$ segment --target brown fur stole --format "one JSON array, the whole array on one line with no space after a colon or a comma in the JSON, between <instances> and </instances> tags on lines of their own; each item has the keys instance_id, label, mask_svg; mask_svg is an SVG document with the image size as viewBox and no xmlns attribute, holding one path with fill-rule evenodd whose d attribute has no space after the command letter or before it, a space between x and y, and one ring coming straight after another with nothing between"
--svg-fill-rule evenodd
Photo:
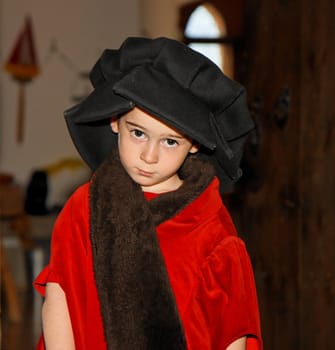
<instances>
[{"instance_id":1,"label":"brown fur stole","mask_svg":"<svg viewBox=\"0 0 335 350\"><path fill-rule=\"evenodd\" d=\"M186 342L183 329L156 234L155 227L179 212L203 192L215 175L211 165L192 156L185 161L180 175L184 180L183 185L176 191L160 195L149 202L145 198L140 186L129 177L120 162L119 156L114 154L101 165L93 177L90 189L90 224L93 253L93 265L103 321L105 336L109 349L118 350L163 350L186 349Z\"/></svg>"}]
</instances>

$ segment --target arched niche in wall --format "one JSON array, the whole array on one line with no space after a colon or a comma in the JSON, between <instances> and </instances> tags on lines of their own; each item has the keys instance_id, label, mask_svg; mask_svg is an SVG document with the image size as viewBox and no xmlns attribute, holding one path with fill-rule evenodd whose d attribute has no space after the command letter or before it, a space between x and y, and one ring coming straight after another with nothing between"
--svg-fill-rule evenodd
<instances>
[{"instance_id":1,"label":"arched niche in wall","mask_svg":"<svg viewBox=\"0 0 335 350\"><path fill-rule=\"evenodd\" d=\"M242 36L243 26L243 5L242 1L235 0L234 2L229 1L210 0L206 1L197 1L184 5L180 7L179 20L180 28L183 34L183 41L196 50L204 54L213 60L223 71L229 77L234 78L234 60L234 45L238 39Z\"/></svg>"}]
</instances>

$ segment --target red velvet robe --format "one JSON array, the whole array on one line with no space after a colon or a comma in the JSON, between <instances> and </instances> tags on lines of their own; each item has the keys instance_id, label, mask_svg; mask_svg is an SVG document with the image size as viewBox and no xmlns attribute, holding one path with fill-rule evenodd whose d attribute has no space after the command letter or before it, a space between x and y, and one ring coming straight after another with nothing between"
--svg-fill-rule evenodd
<instances>
[{"instance_id":1,"label":"red velvet robe","mask_svg":"<svg viewBox=\"0 0 335 350\"><path fill-rule=\"evenodd\" d=\"M158 238L185 333L188 350L215 350L224 349L235 340L243 336L248 336L247 350L262 349L259 315L252 267L244 244L237 235L229 214L223 205L218 190L218 181L216 177L199 197L173 218L160 224L157 228ZM99 303L94 280L91 245L89 231L89 184L85 184L76 191L68 201L56 222L53 234L50 264L40 274L35 281L35 288L44 296L46 282L58 282L66 294L77 350L106 349ZM44 349L42 337L37 349Z\"/></svg>"}]
</instances>

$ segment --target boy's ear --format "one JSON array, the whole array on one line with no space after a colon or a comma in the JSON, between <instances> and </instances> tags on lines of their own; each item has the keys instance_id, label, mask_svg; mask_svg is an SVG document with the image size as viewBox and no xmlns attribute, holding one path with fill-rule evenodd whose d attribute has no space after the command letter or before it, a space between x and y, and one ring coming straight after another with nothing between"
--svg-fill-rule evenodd
<instances>
[{"instance_id":1,"label":"boy's ear","mask_svg":"<svg viewBox=\"0 0 335 350\"><path fill-rule=\"evenodd\" d=\"M194 154L198 152L200 147L199 144L193 144L189 152L189 153Z\"/></svg>"},{"instance_id":2,"label":"boy's ear","mask_svg":"<svg viewBox=\"0 0 335 350\"><path fill-rule=\"evenodd\" d=\"M119 130L118 125L118 118L114 117L112 117L111 120L110 124L111 128L114 133L118 133Z\"/></svg>"}]
</instances>

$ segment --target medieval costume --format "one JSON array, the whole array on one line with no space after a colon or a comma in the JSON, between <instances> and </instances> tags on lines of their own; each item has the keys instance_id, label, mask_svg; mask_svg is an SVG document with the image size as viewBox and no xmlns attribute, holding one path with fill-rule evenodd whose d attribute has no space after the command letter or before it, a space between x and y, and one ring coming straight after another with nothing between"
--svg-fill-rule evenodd
<instances>
[{"instance_id":1,"label":"medieval costume","mask_svg":"<svg viewBox=\"0 0 335 350\"><path fill-rule=\"evenodd\" d=\"M80 105L68 111L66 115L71 134L82 156L94 170L92 180L75 191L60 214L54 228L50 263L36 279L35 286L43 296L47 282L59 283L66 296L76 349L158 350L162 349L209 350L224 349L235 340L247 336L247 350L262 349L257 299L251 264L244 244L237 235L231 219L221 200L220 192L230 179L237 178L240 173L238 166L240 156L241 140L252 124L244 114L241 105L230 108L243 93L243 89L214 70L219 78L213 82L226 88L225 108L215 102L215 94L208 96L218 113L211 112L211 122L189 126L180 114L166 111L176 107L166 105L158 111L155 101L148 108L144 90L134 92L133 81L140 81L144 86L148 73L153 80L162 79L161 72L168 68L170 79L175 67L171 67L171 52L176 51L188 67L190 51L179 43L164 38L155 40L134 38L129 40L117 51L106 52L94 67L91 76L95 91ZM178 174L184 183L175 191L160 194L144 193L139 185L130 178L121 163L106 118L130 109L136 104L182 130L207 149L200 154L188 156ZM204 94L194 76L185 74L182 78L194 87L191 95ZM198 61L210 71L206 79L213 79L213 64L191 53L195 65ZM192 112L201 119L209 107L199 102L197 96L197 107ZM228 117L235 116L244 122L234 121L229 128ZM149 68L148 51L152 55L154 68ZM201 71L197 65L193 70L196 77ZM224 124L226 134L223 138L220 131ZM216 120L221 113L227 120ZM92 112L94 104L102 110ZM140 50L139 43L149 51ZM38 347L43 350L43 338ZM99 144L98 148L92 147L93 142ZM116 100L110 105L111 96Z\"/></svg>"}]
</instances>

